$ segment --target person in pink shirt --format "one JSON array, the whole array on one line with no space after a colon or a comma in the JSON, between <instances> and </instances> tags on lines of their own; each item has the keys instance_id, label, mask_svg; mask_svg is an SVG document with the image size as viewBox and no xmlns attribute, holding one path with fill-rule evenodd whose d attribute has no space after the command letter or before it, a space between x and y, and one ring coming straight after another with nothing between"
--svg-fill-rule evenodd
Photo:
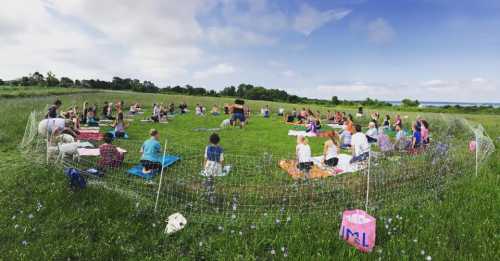
<instances>
[{"instance_id":1,"label":"person in pink shirt","mask_svg":"<svg viewBox=\"0 0 500 261\"><path fill-rule=\"evenodd\" d=\"M429 144L430 141L429 136L429 125L427 121L425 120L421 120L421 131L422 140L422 144L426 145Z\"/></svg>"}]
</instances>

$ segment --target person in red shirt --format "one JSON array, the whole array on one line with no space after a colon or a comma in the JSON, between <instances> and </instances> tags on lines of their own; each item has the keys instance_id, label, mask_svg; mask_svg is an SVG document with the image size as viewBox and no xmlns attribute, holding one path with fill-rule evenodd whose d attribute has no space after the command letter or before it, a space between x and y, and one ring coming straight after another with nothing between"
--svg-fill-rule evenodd
<instances>
[{"instance_id":1,"label":"person in red shirt","mask_svg":"<svg viewBox=\"0 0 500 261\"><path fill-rule=\"evenodd\" d=\"M123 160L123 154L118 151L117 147L115 147L112 143L113 137L111 133L106 133L104 136L104 144L100 145L99 148L100 153L100 157L97 164L99 169L104 170L111 168L116 168L122 164Z\"/></svg>"}]
</instances>

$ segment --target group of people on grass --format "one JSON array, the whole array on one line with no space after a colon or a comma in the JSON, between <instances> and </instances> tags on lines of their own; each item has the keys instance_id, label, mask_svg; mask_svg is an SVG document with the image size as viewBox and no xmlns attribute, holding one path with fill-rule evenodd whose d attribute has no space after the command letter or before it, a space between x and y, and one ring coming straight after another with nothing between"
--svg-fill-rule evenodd
<instances>
[{"instance_id":1,"label":"group of people on grass","mask_svg":"<svg viewBox=\"0 0 500 261\"><path fill-rule=\"evenodd\" d=\"M318 111L314 112L310 109L302 108L299 112L294 108L289 114L285 114L284 109L280 108L277 114L284 116L286 122L306 125L306 132L318 132L322 122L326 122L341 125L342 129L338 132L333 130L325 132L327 138L323 147L323 162L325 166L332 167L338 166L340 149L347 148L352 151L351 163L363 161L368 158L371 143L377 143L381 145L382 140L388 141L385 131L392 131L396 133L394 147L399 150L417 150L426 146L429 142L429 123L419 116L411 125L412 129L411 140L407 138L400 115L396 115L393 124L389 115L385 115L381 125L379 125L380 117L378 112L371 113L366 132L363 132L360 124L355 124L353 115L342 112L335 112L327 111L327 115L323 115ZM123 155L112 143L114 138L123 137L128 126L122 110L125 105L123 101L119 101L113 104L105 101L100 115L101 119L112 120L113 133L104 133L104 143L99 146L100 154L98 165L102 169L119 166L123 160ZM98 106L84 102L82 111L75 105L64 111L59 111L63 103L57 99L49 108L46 117L48 119L58 119L65 122L53 130L53 135L58 136L64 134L76 138L82 123L88 126L99 126ZM159 132L153 128L150 132L150 138L144 142L141 148L141 157L140 161L143 166L143 172L148 173L161 168L161 146L159 140ZM224 159L223 150L219 145L220 137L214 133L209 138L210 145L205 148L205 161L204 165L208 174L222 171ZM231 116L230 125L244 127L247 122L250 111L243 100L237 99L232 105L224 104L223 113ZM305 136L297 137L296 156L299 169L308 174L313 165L311 149ZM160 104L153 104L153 121L158 121L167 115L176 113L176 107L174 103L170 103L167 107ZM130 106L129 114L133 115L141 111L141 104L135 103ZM188 113L188 105L183 101L178 107L180 114ZM195 115L201 115L205 113L205 109L202 104L196 104ZM271 109L267 106L262 108L261 112L264 117L269 117ZM218 106L214 105L210 113L215 116L220 115ZM363 117L362 107L357 112L357 117ZM62 140L62 136L56 140Z\"/></svg>"}]
</instances>

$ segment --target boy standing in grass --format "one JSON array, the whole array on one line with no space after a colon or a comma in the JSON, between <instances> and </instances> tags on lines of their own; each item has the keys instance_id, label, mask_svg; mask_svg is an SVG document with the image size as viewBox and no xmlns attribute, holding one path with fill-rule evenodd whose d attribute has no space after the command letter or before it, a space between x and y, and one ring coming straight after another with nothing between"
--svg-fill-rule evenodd
<instances>
[{"instance_id":1,"label":"boy standing in grass","mask_svg":"<svg viewBox=\"0 0 500 261\"><path fill-rule=\"evenodd\" d=\"M209 145L205 148L204 161L205 172L207 176L218 176L222 175L224 159L224 153L223 148L219 146L220 138L218 134L214 133L209 137Z\"/></svg>"}]
</instances>

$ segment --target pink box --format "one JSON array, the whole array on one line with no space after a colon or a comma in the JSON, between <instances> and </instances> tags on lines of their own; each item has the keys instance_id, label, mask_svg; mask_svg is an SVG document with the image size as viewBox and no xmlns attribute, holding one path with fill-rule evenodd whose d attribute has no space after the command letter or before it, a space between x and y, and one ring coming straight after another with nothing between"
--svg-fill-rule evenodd
<instances>
[{"instance_id":1,"label":"pink box","mask_svg":"<svg viewBox=\"0 0 500 261\"><path fill-rule=\"evenodd\" d=\"M362 210L357 209L355 210L347 210L343 212L342 222L339 233L340 237L359 250L363 252L371 252L375 246L376 236L376 219L368 214Z\"/></svg>"}]
</instances>

